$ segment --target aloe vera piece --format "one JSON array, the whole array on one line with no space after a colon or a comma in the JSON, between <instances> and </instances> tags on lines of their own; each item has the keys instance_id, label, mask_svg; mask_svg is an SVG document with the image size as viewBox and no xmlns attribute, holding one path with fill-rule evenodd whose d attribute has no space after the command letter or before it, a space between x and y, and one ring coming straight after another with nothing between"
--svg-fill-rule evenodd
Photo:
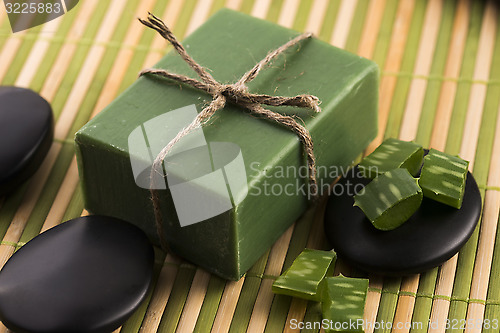
<instances>
[{"instance_id":1,"label":"aloe vera piece","mask_svg":"<svg viewBox=\"0 0 500 333\"><path fill-rule=\"evenodd\" d=\"M424 154L423 147L413 142L402 141L394 138L390 138L386 140L369 155L362 160L358 167L365 178L374 178L381 174L397 168L406 168L415 177L418 173L423 160Z\"/></svg>"},{"instance_id":2,"label":"aloe vera piece","mask_svg":"<svg viewBox=\"0 0 500 333\"><path fill-rule=\"evenodd\" d=\"M325 282L322 297L322 304L323 322L327 321L325 332L364 332L363 327L363 318L364 310L368 288L369 279L350 278L342 276L324 278Z\"/></svg>"},{"instance_id":3,"label":"aloe vera piece","mask_svg":"<svg viewBox=\"0 0 500 333\"><path fill-rule=\"evenodd\" d=\"M424 159L424 163L419 181L419 184L422 189L424 196L453 207L460 209L462 204L469 162L464 160L459 157L431 149Z\"/></svg>"},{"instance_id":4,"label":"aloe vera piece","mask_svg":"<svg viewBox=\"0 0 500 333\"><path fill-rule=\"evenodd\" d=\"M321 296L320 290L322 282L333 266L336 259L336 253L333 251L325 251L310 249L304 249L294 261L290 267L273 283L272 289L274 293L287 295L302 298L308 300L319 301Z\"/></svg>"},{"instance_id":5,"label":"aloe vera piece","mask_svg":"<svg viewBox=\"0 0 500 333\"><path fill-rule=\"evenodd\" d=\"M355 201L354 205L359 207L376 228L382 230L391 230L396 228L405 222L419 207L423 198L423 194L417 180L411 176L407 169L394 169L376 178L367 185L364 189L354 196Z\"/></svg>"}]
</instances>

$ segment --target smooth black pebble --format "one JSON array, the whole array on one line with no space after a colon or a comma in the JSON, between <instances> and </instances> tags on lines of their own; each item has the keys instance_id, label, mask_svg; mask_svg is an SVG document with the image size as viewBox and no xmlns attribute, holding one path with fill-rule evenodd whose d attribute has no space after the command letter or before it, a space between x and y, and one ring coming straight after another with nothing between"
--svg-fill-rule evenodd
<instances>
[{"instance_id":1,"label":"smooth black pebble","mask_svg":"<svg viewBox=\"0 0 500 333\"><path fill-rule=\"evenodd\" d=\"M424 197L421 206L413 216L399 227L390 231L382 231L375 228L358 207L353 206L354 202L353 194L357 184L367 185L371 180L360 177L357 166L348 176L340 180L335 186L328 200L325 215L325 228L326 236L331 245L340 257L359 269L384 275L406 275L420 273L439 265L455 255L471 236L479 219L482 205L480 192L472 174L468 172L463 202L461 209L457 209L429 199Z\"/></svg>"},{"instance_id":2,"label":"smooth black pebble","mask_svg":"<svg viewBox=\"0 0 500 333\"><path fill-rule=\"evenodd\" d=\"M54 124L51 106L48 102L36 93L28 89L14 87L0 86L0 196L12 191L34 174L44 159L52 143L54 130Z\"/></svg>"},{"instance_id":3,"label":"smooth black pebble","mask_svg":"<svg viewBox=\"0 0 500 333\"><path fill-rule=\"evenodd\" d=\"M0 273L0 320L10 329L15 332L44 332L49 333L88 332L111 332L122 325L138 307L147 295L152 279L154 259L154 251L149 241L143 232L135 226L118 219L100 216L87 216L68 221L37 236L21 248L9 259Z\"/></svg>"}]
</instances>

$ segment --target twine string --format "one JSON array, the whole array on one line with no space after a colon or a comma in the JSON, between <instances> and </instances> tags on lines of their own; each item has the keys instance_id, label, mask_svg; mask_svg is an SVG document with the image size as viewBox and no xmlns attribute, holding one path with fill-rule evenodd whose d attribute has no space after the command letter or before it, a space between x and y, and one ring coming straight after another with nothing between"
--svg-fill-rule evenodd
<instances>
[{"instance_id":1,"label":"twine string","mask_svg":"<svg viewBox=\"0 0 500 333\"><path fill-rule=\"evenodd\" d=\"M182 75L169 72L163 69L146 69L140 72L140 76L148 74L167 78L178 82L183 83L210 94L213 98L210 104L201 111L188 126L181 130L160 152L156 157L152 166L150 176L151 181L150 186L151 199L153 204L156 226L161 245L164 249L168 248L163 235L163 220L160 208L158 190L157 192L155 172L164 175L162 166L164 160L174 145L178 143L182 138L206 124L217 111L222 109L228 101L239 106L253 114L278 123L288 128L297 135L303 146L307 158L309 190L312 198L316 198L318 194L318 189L316 177L316 169L313 142L309 132L303 125L299 124L294 117L283 115L265 108L261 105L276 106L290 106L308 108L317 112L321 111L319 99L315 96L306 94L289 97L249 93L246 85L257 77L261 70L280 54L304 40L312 37L312 33L305 33L298 36L272 51L263 59L247 72L234 84L224 84L220 83L188 54L169 28L157 17L149 13L147 20L139 19L141 23L150 28L155 30L170 43L181 57L196 73L200 77L201 81Z\"/></svg>"}]
</instances>

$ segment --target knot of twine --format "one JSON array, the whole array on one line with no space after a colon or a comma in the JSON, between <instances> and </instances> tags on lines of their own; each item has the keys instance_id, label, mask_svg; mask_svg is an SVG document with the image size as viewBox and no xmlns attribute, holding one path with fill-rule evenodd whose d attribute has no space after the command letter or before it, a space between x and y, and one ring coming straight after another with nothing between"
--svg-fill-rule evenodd
<instances>
[{"instance_id":1,"label":"knot of twine","mask_svg":"<svg viewBox=\"0 0 500 333\"><path fill-rule=\"evenodd\" d=\"M154 210L156 226L162 248L168 249L163 234L163 226L158 193L156 189L154 173L162 169L163 161L176 143L182 138L207 123L216 112L224 107L226 103L230 102L247 110L253 115L257 115L281 124L297 134L303 146L307 157L309 188L312 197L316 199L318 192L316 174L315 157L313 151L313 142L309 132L305 127L298 123L294 117L280 114L264 108L262 105L275 106L291 106L308 108L320 113L319 100L316 96L306 94L289 97L249 93L246 84L256 78L260 71L276 57L288 49L304 40L312 37L312 33L305 33L298 36L274 50L247 72L235 84L222 84L217 81L200 65L189 55L170 30L159 18L149 13L147 20L139 19L142 24L157 31L162 37L169 41L180 56L197 74L201 79L201 81L186 76L168 72L162 69L146 69L140 72L140 76L150 74L167 78L183 83L204 91L213 97L211 103L201 111L193 121L176 135L160 152L156 157L152 166L150 177L151 181L150 192Z\"/></svg>"}]
</instances>

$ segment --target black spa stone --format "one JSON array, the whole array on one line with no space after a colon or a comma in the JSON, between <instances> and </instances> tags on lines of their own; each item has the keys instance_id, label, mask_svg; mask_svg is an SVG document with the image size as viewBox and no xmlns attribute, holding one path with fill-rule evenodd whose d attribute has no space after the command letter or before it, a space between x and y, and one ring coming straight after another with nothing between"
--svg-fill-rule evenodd
<instances>
[{"instance_id":1,"label":"black spa stone","mask_svg":"<svg viewBox=\"0 0 500 333\"><path fill-rule=\"evenodd\" d=\"M41 234L22 247L9 259L0 273L0 320L10 329L15 332L42 332L46 333L91 332L111 332L122 325L139 306L146 296L151 283L154 259L154 251L147 238L141 230L126 222L113 218L98 216L87 216L68 221Z\"/></svg>"},{"instance_id":2,"label":"black spa stone","mask_svg":"<svg viewBox=\"0 0 500 333\"><path fill-rule=\"evenodd\" d=\"M420 208L404 223L399 227L390 231L382 231L375 228L365 216L360 208L353 206L354 200L352 195L364 185L368 184L372 180L361 177L356 166L351 172L334 186L327 203L324 222L326 237L341 259L362 270L383 275L406 275L423 272L439 265L449 259L459 251L473 233L480 216L482 203L478 187L471 173L468 173L462 207L457 209L424 197Z\"/></svg>"},{"instance_id":3,"label":"black spa stone","mask_svg":"<svg viewBox=\"0 0 500 333\"><path fill-rule=\"evenodd\" d=\"M51 145L53 138L54 126L52 110L48 102L36 93L28 89L2 86L0 90L0 196L12 191L34 174L44 159Z\"/></svg>"}]
</instances>

